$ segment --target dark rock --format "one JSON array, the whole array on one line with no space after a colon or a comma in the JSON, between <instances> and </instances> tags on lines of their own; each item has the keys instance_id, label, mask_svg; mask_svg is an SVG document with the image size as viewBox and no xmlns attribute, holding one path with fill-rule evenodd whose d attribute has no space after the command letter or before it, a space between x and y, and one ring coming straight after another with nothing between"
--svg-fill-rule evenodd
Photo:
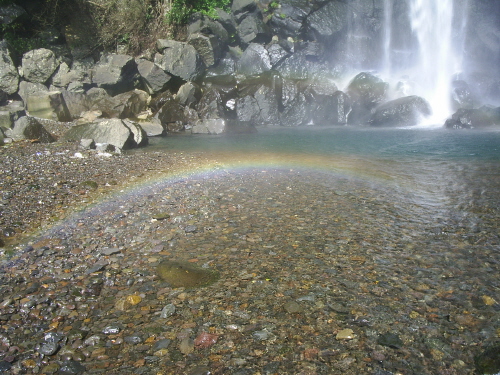
<instances>
[{"instance_id":1,"label":"dark rock","mask_svg":"<svg viewBox=\"0 0 500 375\"><path fill-rule=\"evenodd\" d=\"M157 93L163 91L166 87L171 78L172 77L156 64L148 60L142 59L137 59L137 68L140 76L147 91L151 94Z\"/></svg>"},{"instance_id":2,"label":"dark rock","mask_svg":"<svg viewBox=\"0 0 500 375\"><path fill-rule=\"evenodd\" d=\"M229 41L229 36L228 29L225 27L226 23L225 21L229 21L230 26L232 24L230 16L225 12L219 9L218 11L220 15L218 19L214 20L201 13L196 13L191 16L187 27L188 37L189 39L194 34L202 34L208 36L214 36L224 44ZM235 26L232 26L232 32L235 33Z\"/></svg>"},{"instance_id":3,"label":"dark rock","mask_svg":"<svg viewBox=\"0 0 500 375\"><path fill-rule=\"evenodd\" d=\"M155 55L155 63L159 65L164 70L172 75L187 81L195 81L202 76L206 67L201 57L194 47L188 43L171 40L162 39L158 41L157 46L160 53Z\"/></svg>"},{"instance_id":4,"label":"dark rock","mask_svg":"<svg viewBox=\"0 0 500 375\"><path fill-rule=\"evenodd\" d=\"M236 108L237 118L239 121L243 121L248 122L254 125L258 124L260 121L260 109L258 105L257 101L252 95L248 95L243 97L236 100Z\"/></svg>"},{"instance_id":5,"label":"dark rock","mask_svg":"<svg viewBox=\"0 0 500 375\"><path fill-rule=\"evenodd\" d=\"M308 79L316 77L324 77L327 70L325 66L321 63L312 59L308 58L306 51L299 51L286 57L273 68L280 73L283 78L295 80L304 79Z\"/></svg>"},{"instance_id":6,"label":"dark rock","mask_svg":"<svg viewBox=\"0 0 500 375\"><path fill-rule=\"evenodd\" d=\"M430 116L432 111L430 106L426 100L418 96L408 96L390 101L377 107L370 121L371 126L386 127L392 127L411 126L418 125L423 118Z\"/></svg>"},{"instance_id":7,"label":"dark rock","mask_svg":"<svg viewBox=\"0 0 500 375\"><path fill-rule=\"evenodd\" d=\"M15 122L12 130L11 137L15 140L21 140L25 139L32 140L37 140L43 143L50 143L55 141L54 137L44 128L40 122L33 117L28 116L24 116L19 119Z\"/></svg>"},{"instance_id":8,"label":"dark rock","mask_svg":"<svg viewBox=\"0 0 500 375\"><path fill-rule=\"evenodd\" d=\"M352 110L348 117L348 122L352 124L362 124L367 122L370 118L372 109L385 100L388 84L370 73L362 72L357 75L348 85L347 92L352 101Z\"/></svg>"},{"instance_id":9,"label":"dark rock","mask_svg":"<svg viewBox=\"0 0 500 375\"><path fill-rule=\"evenodd\" d=\"M346 27L349 17L349 6L346 2L334 1L330 1L317 10L308 15L306 20L307 26L314 33L316 37L323 40L327 40L337 33L338 33Z\"/></svg>"},{"instance_id":10,"label":"dark rock","mask_svg":"<svg viewBox=\"0 0 500 375\"><path fill-rule=\"evenodd\" d=\"M224 104L222 98L221 92L216 88L212 88L205 92L200 100L197 105L197 109L200 119L211 119L224 118L225 116Z\"/></svg>"},{"instance_id":11,"label":"dark rock","mask_svg":"<svg viewBox=\"0 0 500 375\"><path fill-rule=\"evenodd\" d=\"M87 100L87 96L84 92L80 92L70 91L65 89L61 89L61 93L68 112L69 119L74 119L79 118L81 114L89 109L88 101Z\"/></svg>"},{"instance_id":12,"label":"dark rock","mask_svg":"<svg viewBox=\"0 0 500 375\"><path fill-rule=\"evenodd\" d=\"M240 20L238 26L238 35L243 44L254 43L258 43L263 44L267 43L271 41L272 35L270 30L264 22L260 13L248 13L245 17Z\"/></svg>"},{"instance_id":13,"label":"dark rock","mask_svg":"<svg viewBox=\"0 0 500 375\"><path fill-rule=\"evenodd\" d=\"M160 109L157 113L155 117L160 120L161 124L165 126L169 123L173 123L177 122L184 123L186 122L183 106L169 93L164 93L161 98L162 105Z\"/></svg>"},{"instance_id":14,"label":"dark rock","mask_svg":"<svg viewBox=\"0 0 500 375\"><path fill-rule=\"evenodd\" d=\"M402 348L404 344L398 335L393 333L388 332L380 335L377 341L378 344L396 349Z\"/></svg>"},{"instance_id":15,"label":"dark rock","mask_svg":"<svg viewBox=\"0 0 500 375\"><path fill-rule=\"evenodd\" d=\"M281 114L281 124L284 126L295 126L306 125L310 123L312 119L309 109L308 103L304 94L299 92L295 95L291 101L288 101L286 106Z\"/></svg>"},{"instance_id":16,"label":"dark rock","mask_svg":"<svg viewBox=\"0 0 500 375\"><path fill-rule=\"evenodd\" d=\"M278 43L273 43L267 47L267 49L271 66L274 66L282 61L283 59L289 55L288 51Z\"/></svg>"},{"instance_id":17,"label":"dark rock","mask_svg":"<svg viewBox=\"0 0 500 375\"><path fill-rule=\"evenodd\" d=\"M218 64L208 69L205 76L205 81L217 84L224 84L235 85L235 81L234 74L236 71L236 64L233 58L227 54L223 57L222 57Z\"/></svg>"},{"instance_id":18,"label":"dark rock","mask_svg":"<svg viewBox=\"0 0 500 375\"><path fill-rule=\"evenodd\" d=\"M259 114L259 118L256 125L272 126L273 125L281 125L279 109L278 97L275 90L271 87L265 85L261 85L254 94L254 97L260 110Z\"/></svg>"},{"instance_id":19,"label":"dark rock","mask_svg":"<svg viewBox=\"0 0 500 375\"><path fill-rule=\"evenodd\" d=\"M466 109L462 108L455 112L450 119L446 120L445 127L451 129L462 129L483 128L487 128L495 126L500 126L500 107L495 108L484 106L477 109Z\"/></svg>"},{"instance_id":20,"label":"dark rock","mask_svg":"<svg viewBox=\"0 0 500 375\"><path fill-rule=\"evenodd\" d=\"M486 349L480 354L475 358L475 363L478 374L487 375L494 375L500 373L500 346L496 345Z\"/></svg>"},{"instance_id":21,"label":"dark rock","mask_svg":"<svg viewBox=\"0 0 500 375\"><path fill-rule=\"evenodd\" d=\"M257 7L256 1L252 0L235 0L232 2L231 9L232 13L237 17L242 14L256 11Z\"/></svg>"},{"instance_id":22,"label":"dark rock","mask_svg":"<svg viewBox=\"0 0 500 375\"><path fill-rule=\"evenodd\" d=\"M129 91L134 89L135 81L138 77L137 65L133 57L127 55L111 54L109 55L104 55L94 69L94 72L92 78L92 83L105 90L112 96Z\"/></svg>"},{"instance_id":23,"label":"dark rock","mask_svg":"<svg viewBox=\"0 0 500 375\"><path fill-rule=\"evenodd\" d=\"M256 75L260 74L271 69L271 64L269 54L265 47L260 44L255 43L251 43L245 50L242 55L238 63L237 69L239 73L247 76Z\"/></svg>"},{"instance_id":24,"label":"dark rock","mask_svg":"<svg viewBox=\"0 0 500 375\"><path fill-rule=\"evenodd\" d=\"M197 103L201 97L201 91L200 87L196 84L191 82L187 82L179 88L175 98L181 105L190 107Z\"/></svg>"},{"instance_id":25,"label":"dark rock","mask_svg":"<svg viewBox=\"0 0 500 375\"><path fill-rule=\"evenodd\" d=\"M9 5L1 6L0 9L0 24L5 25L9 25L20 18L21 17L27 14L27 12L20 6L16 4L7 4Z\"/></svg>"}]
</instances>

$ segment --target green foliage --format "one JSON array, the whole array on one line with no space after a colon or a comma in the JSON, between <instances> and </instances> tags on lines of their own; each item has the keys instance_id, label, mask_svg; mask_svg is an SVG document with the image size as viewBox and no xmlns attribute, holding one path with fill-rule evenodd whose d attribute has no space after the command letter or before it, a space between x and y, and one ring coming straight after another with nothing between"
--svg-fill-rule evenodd
<instances>
[{"instance_id":1,"label":"green foliage","mask_svg":"<svg viewBox=\"0 0 500 375\"><path fill-rule=\"evenodd\" d=\"M191 14L198 12L200 12L212 18L217 18L216 8L227 9L230 2L230 0L173 0L170 11L167 15L167 21L169 24L180 25L185 24Z\"/></svg>"}]
</instances>

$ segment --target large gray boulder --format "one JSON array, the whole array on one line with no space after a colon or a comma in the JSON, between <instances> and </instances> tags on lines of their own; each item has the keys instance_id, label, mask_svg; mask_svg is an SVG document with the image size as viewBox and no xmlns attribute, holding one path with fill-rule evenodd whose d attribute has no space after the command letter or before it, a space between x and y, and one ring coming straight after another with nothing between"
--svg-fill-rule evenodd
<instances>
[{"instance_id":1,"label":"large gray boulder","mask_svg":"<svg viewBox=\"0 0 500 375\"><path fill-rule=\"evenodd\" d=\"M269 22L274 34L279 36L281 38L285 38L289 37L296 38L300 36L302 27L307 15L310 11L311 5L306 1L291 1L290 3L284 2L280 2L280 6L274 10L272 17Z\"/></svg>"},{"instance_id":2,"label":"large gray boulder","mask_svg":"<svg viewBox=\"0 0 500 375\"><path fill-rule=\"evenodd\" d=\"M127 55L113 54L108 55L104 55L101 59L95 66L92 77L92 83L105 90L112 96L126 92L134 89L135 81L138 77L137 65L133 57Z\"/></svg>"},{"instance_id":3,"label":"large gray boulder","mask_svg":"<svg viewBox=\"0 0 500 375\"><path fill-rule=\"evenodd\" d=\"M11 138L15 141L18 141L26 139L31 140L37 140L43 143L50 143L55 141L54 137L50 134L36 118L29 116L24 116L15 121L14 126L10 134Z\"/></svg>"},{"instance_id":4,"label":"large gray boulder","mask_svg":"<svg viewBox=\"0 0 500 375\"><path fill-rule=\"evenodd\" d=\"M366 124L370 119L372 110L380 104L385 101L388 88L388 84L379 78L370 73L362 72L355 76L353 80L349 84L347 88L347 93L352 101L352 110L349 115L348 122L352 124Z\"/></svg>"},{"instance_id":5,"label":"large gray boulder","mask_svg":"<svg viewBox=\"0 0 500 375\"><path fill-rule=\"evenodd\" d=\"M289 126L293 127L296 126L307 125L311 123L312 121L309 104L304 94L298 91L293 97L293 99L289 100L282 113L281 114L281 124L284 126Z\"/></svg>"},{"instance_id":6,"label":"large gray boulder","mask_svg":"<svg viewBox=\"0 0 500 375\"><path fill-rule=\"evenodd\" d=\"M200 87L196 84L192 82L187 82L181 86L177 92L175 98L180 104L184 106L191 107L195 105L199 100L201 96L201 91Z\"/></svg>"},{"instance_id":7,"label":"large gray boulder","mask_svg":"<svg viewBox=\"0 0 500 375\"><path fill-rule=\"evenodd\" d=\"M155 63L145 59L137 59L137 68L145 87L149 94L154 94L163 91L172 77L156 64Z\"/></svg>"},{"instance_id":8,"label":"large gray boulder","mask_svg":"<svg viewBox=\"0 0 500 375\"><path fill-rule=\"evenodd\" d=\"M61 91L49 91L47 92L40 92L28 96L26 102L25 102L27 110L31 116L54 120L61 121L71 121L71 117L63 97Z\"/></svg>"},{"instance_id":9,"label":"large gray boulder","mask_svg":"<svg viewBox=\"0 0 500 375\"><path fill-rule=\"evenodd\" d=\"M128 149L143 145L147 143L147 136L140 126L137 124L119 119L108 119L96 122L74 126L67 131L63 136L63 140L70 141L79 141L82 139L93 139L96 143L109 144L119 149Z\"/></svg>"},{"instance_id":10,"label":"large gray boulder","mask_svg":"<svg viewBox=\"0 0 500 375\"><path fill-rule=\"evenodd\" d=\"M90 84L91 80L90 73L94 65L93 61L88 59L84 59L86 60L74 61L70 66L66 61L61 62L55 73L53 75L51 79L51 84L56 87L61 88L66 88L72 83L85 83Z\"/></svg>"},{"instance_id":11,"label":"large gray boulder","mask_svg":"<svg viewBox=\"0 0 500 375\"><path fill-rule=\"evenodd\" d=\"M0 90L2 90L6 93L10 95L16 93L18 89L19 82L19 78L18 71L11 58L5 42L3 40L0 44Z\"/></svg>"},{"instance_id":12,"label":"large gray boulder","mask_svg":"<svg viewBox=\"0 0 500 375\"><path fill-rule=\"evenodd\" d=\"M380 127L397 127L418 125L424 118L430 116L432 111L428 102L424 99L418 96L407 96L387 102L377 107L370 121L370 125Z\"/></svg>"},{"instance_id":13,"label":"large gray boulder","mask_svg":"<svg viewBox=\"0 0 500 375\"><path fill-rule=\"evenodd\" d=\"M446 120L445 127L449 129L466 129L500 127L500 107L494 107L485 106L475 109L468 109L462 108L455 112L450 119Z\"/></svg>"},{"instance_id":14,"label":"large gray boulder","mask_svg":"<svg viewBox=\"0 0 500 375\"><path fill-rule=\"evenodd\" d=\"M27 51L22 58L22 70L24 79L28 81L43 84L47 82L59 65L53 51L43 48Z\"/></svg>"},{"instance_id":15,"label":"large gray boulder","mask_svg":"<svg viewBox=\"0 0 500 375\"><path fill-rule=\"evenodd\" d=\"M271 69L271 64L269 54L265 47L263 45L255 43L250 43L243 53L238 63L237 67L238 73L242 74L247 76L258 75L262 73Z\"/></svg>"},{"instance_id":16,"label":"large gray boulder","mask_svg":"<svg viewBox=\"0 0 500 375\"><path fill-rule=\"evenodd\" d=\"M195 81L202 76L205 70L205 65L202 58L193 46L187 43L172 40L160 39L157 43L157 47L160 52L155 55L155 63L159 65L164 70L174 76L179 77L187 81Z\"/></svg>"},{"instance_id":17,"label":"large gray boulder","mask_svg":"<svg viewBox=\"0 0 500 375\"><path fill-rule=\"evenodd\" d=\"M21 81L19 85L19 88L18 93L21 98L26 105L29 96L36 95L40 93L45 93L49 91L49 89L44 85L40 83L36 83L25 81Z\"/></svg>"},{"instance_id":18,"label":"large gray boulder","mask_svg":"<svg viewBox=\"0 0 500 375\"><path fill-rule=\"evenodd\" d=\"M99 88L93 88L87 91L86 100L86 105L89 110L97 110L102 113L103 117L112 118L134 118L140 113L146 110L150 99L149 95L144 91L137 89L113 96L107 94L106 90Z\"/></svg>"}]
</instances>

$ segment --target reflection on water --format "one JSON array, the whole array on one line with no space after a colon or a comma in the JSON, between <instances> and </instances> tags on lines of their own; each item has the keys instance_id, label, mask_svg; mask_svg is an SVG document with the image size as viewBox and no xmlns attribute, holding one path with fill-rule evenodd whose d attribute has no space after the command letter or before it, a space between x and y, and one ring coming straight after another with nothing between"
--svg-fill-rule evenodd
<instances>
[{"instance_id":1,"label":"reflection on water","mask_svg":"<svg viewBox=\"0 0 500 375\"><path fill-rule=\"evenodd\" d=\"M267 166L299 168L329 172L364 180L385 190L391 189L396 198L420 208L426 217L433 222L436 218L467 217L485 205L496 205L500 174L500 132L470 131L464 132L441 129L377 129L338 127L302 127L298 128L265 128L254 134L234 136L174 136L152 140L147 150L199 151L218 157L221 162L230 166Z\"/></svg>"}]
</instances>

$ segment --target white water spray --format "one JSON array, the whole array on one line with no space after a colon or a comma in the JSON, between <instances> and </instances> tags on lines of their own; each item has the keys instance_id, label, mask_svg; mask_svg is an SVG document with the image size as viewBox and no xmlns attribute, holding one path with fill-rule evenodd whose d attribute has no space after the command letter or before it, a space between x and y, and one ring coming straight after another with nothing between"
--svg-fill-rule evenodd
<instances>
[{"instance_id":1,"label":"white water spray","mask_svg":"<svg viewBox=\"0 0 500 375\"><path fill-rule=\"evenodd\" d=\"M442 123L451 113L451 99L450 101L452 75L460 69L459 65L460 61L454 50L452 40L453 10L453 0L410 0L410 14L411 26L418 42L418 55L416 59L416 64L413 68L413 78L417 85L416 90L418 95L425 97L431 105L433 110L432 122Z\"/></svg>"}]
</instances>

